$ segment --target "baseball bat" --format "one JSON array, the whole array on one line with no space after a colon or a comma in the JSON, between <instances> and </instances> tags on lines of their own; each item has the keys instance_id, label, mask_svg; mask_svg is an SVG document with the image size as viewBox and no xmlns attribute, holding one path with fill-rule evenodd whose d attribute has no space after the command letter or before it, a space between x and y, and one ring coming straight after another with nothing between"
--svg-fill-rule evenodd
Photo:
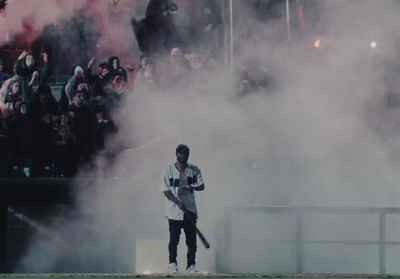
<instances>
[{"instance_id":1,"label":"baseball bat","mask_svg":"<svg viewBox=\"0 0 400 279\"><path fill-rule=\"evenodd\" d=\"M198 235L201 241L207 250L208 249L210 248L210 244L201 232L196 225L194 221L189 214L188 215L186 210L184 210L184 213L189 221L190 221L193 226L195 226L197 235Z\"/></svg>"}]
</instances>

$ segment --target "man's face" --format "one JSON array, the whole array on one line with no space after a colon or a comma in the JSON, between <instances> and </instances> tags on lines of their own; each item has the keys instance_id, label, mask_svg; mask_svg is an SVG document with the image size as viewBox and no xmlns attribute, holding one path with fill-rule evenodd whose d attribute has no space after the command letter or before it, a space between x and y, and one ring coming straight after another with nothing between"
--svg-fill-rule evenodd
<instances>
[{"instance_id":1,"label":"man's face","mask_svg":"<svg viewBox=\"0 0 400 279\"><path fill-rule=\"evenodd\" d=\"M116 75L113 80L113 84L116 86L117 86L121 85L123 81L123 77L122 77L118 75Z\"/></svg>"},{"instance_id":2,"label":"man's face","mask_svg":"<svg viewBox=\"0 0 400 279\"><path fill-rule=\"evenodd\" d=\"M79 105L83 103L84 101L84 96L82 92L77 92L74 97L74 99L73 97L75 105Z\"/></svg>"},{"instance_id":3,"label":"man's face","mask_svg":"<svg viewBox=\"0 0 400 279\"><path fill-rule=\"evenodd\" d=\"M49 97L46 93L40 93L39 98L40 102L44 105L48 103Z\"/></svg>"},{"instance_id":4,"label":"man's face","mask_svg":"<svg viewBox=\"0 0 400 279\"><path fill-rule=\"evenodd\" d=\"M61 117L61 125L67 125L68 123L68 117L64 114L62 114Z\"/></svg>"},{"instance_id":5,"label":"man's face","mask_svg":"<svg viewBox=\"0 0 400 279\"><path fill-rule=\"evenodd\" d=\"M32 69L35 64L35 60L33 56L31 55L27 55L25 59L26 64L29 69Z\"/></svg>"},{"instance_id":6,"label":"man's face","mask_svg":"<svg viewBox=\"0 0 400 279\"><path fill-rule=\"evenodd\" d=\"M154 70L154 64L151 63L147 63L145 67L146 72L153 72Z\"/></svg>"},{"instance_id":7,"label":"man's face","mask_svg":"<svg viewBox=\"0 0 400 279\"><path fill-rule=\"evenodd\" d=\"M178 162L182 164L186 164L188 160L189 156L189 152L185 152L179 153L181 152L176 152L177 160Z\"/></svg>"},{"instance_id":8,"label":"man's face","mask_svg":"<svg viewBox=\"0 0 400 279\"><path fill-rule=\"evenodd\" d=\"M42 118L42 120L44 123L51 124L51 115L48 113L46 113Z\"/></svg>"},{"instance_id":9,"label":"man's face","mask_svg":"<svg viewBox=\"0 0 400 279\"><path fill-rule=\"evenodd\" d=\"M118 64L118 60L117 59L113 59L112 64L113 69L116 69L114 70L118 69L119 65Z\"/></svg>"},{"instance_id":10,"label":"man's face","mask_svg":"<svg viewBox=\"0 0 400 279\"><path fill-rule=\"evenodd\" d=\"M88 85L85 83L80 83L77 88L77 90L82 91L89 91Z\"/></svg>"},{"instance_id":11,"label":"man's face","mask_svg":"<svg viewBox=\"0 0 400 279\"><path fill-rule=\"evenodd\" d=\"M3 62L0 62L0 73L2 73L3 69Z\"/></svg>"},{"instance_id":12,"label":"man's face","mask_svg":"<svg viewBox=\"0 0 400 279\"><path fill-rule=\"evenodd\" d=\"M27 105L26 104L22 104L20 108L21 115L22 114L26 114L27 112Z\"/></svg>"},{"instance_id":13,"label":"man's face","mask_svg":"<svg viewBox=\"0 0 400 279\"><path fill-rule=\"evenodd\" d=\"M14 82L11 89L11 92L13 95L19 93L20 89L20 85L19 82Z\"/></svg>"},{"instance_id":14,"label":"man's face","mask_svg":"<svg viewBox=\"0 0 400 279\"><path fill-rule=\"evenodd\" d=\"M171 54L171 57L172 55L173 59L177 59L181 58L183 54L182 54L181 50L177 49L174 49Z\"/></svg>"},{"instance_id":15,"label":"man's face","mask_svg":"<svg viewBox=\"0 0 400 279\"><path fill-rule=\"evenodd\" d=\"M80 66L76 66L74 72L75 75L83 76L84 71L82 67Z\"/></svg>"}]
</instances>

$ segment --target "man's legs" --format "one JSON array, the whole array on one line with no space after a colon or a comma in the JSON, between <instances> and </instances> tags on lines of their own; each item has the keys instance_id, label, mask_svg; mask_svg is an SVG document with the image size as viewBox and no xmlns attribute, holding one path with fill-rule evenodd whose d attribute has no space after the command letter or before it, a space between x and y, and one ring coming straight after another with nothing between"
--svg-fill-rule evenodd
<instances>
[{"instance_id":1,"label":"man's legs","mask_svg":"<svg viewBox=\"0 0 400 279\"><path fill-rule=\"evenodd\" d=\"M179 242L182 225L183 221L172 220L168 219L169 225L169 235L170 233L168 249L169 251L169 263L177 263L177 247Z\"/></svg>"},{"instance_id":2,"label":"man's legs","mask_svg":"<svg viewBox=\"0 0 400 279\"><path fill-rule=\"evenodd\" d=\"M186 212L188 213L185 213L183 224L183 228L185 233L186 240L186 244L188 248L187 255L187 267L190 267L191 265L195 265L195 258L197 249L196 236L197 238L196 231L196 216L195 214L191 212ZM189 214L189 217L185 216Z\"/></svg>"}]
</instances>

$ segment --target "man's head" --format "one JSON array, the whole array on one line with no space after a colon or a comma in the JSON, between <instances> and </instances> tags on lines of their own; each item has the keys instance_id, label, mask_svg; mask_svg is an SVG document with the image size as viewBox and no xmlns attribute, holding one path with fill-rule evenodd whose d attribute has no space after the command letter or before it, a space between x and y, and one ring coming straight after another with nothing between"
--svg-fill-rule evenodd
<instances>
[{"instance_id":1,"label":"man's head","mask_svg":"<svg viewBox=\"0 0 400 279\"><path fill-rule=\"evenodd\" d=\"M170 54L172 58L178 59L184 56L183 55L183 54L181 49L179 48L174 48L172 49Z\"/></svg>"},{"instance_id":2,"label":"man's head","mask_svg":"<svg viewBox=\"0 0 400 279\"><path fill-rule=\"evenodd\" d=\"M28 53L25 57L25 64L28 69L33 69L35 65L35 60L32 54L30 53Z\"/></svg>"},{"instance_id":3,"label":"man's head","mask_svg":"<svg viewBox=\"0 0 400 279\"><path fill-rule=\"evenodd\" d=\"M3 61L0 57L0 73L4 72L3 71Z\"/></svg>"},{"instance_id":4,"label":"man's head","mask_svg":"<svg viewBox=\"0 0 400 279\"><path fill-rule=\"evenodd\" d=\"M247 92L251 90L251 86L248 80L241 80L239 86L239 91L245 93L243 92Z\"/></svg>"},{"instance_id":5,"label":"man's head","mask_svg":"<svg viewBox=\"0 0 400 279\"><path fill-rule=\"evenodd\" d=\"M143 62L143 66L146 72L150 73L154 71L155 67L155 61L154 63L153 59L147 58L145 58Z\"/></svg>"},{"instance_id":6,"label":"man's head","mask_svg":"<svg viewBox=\"0 0 400 279\"><path fill-rule=\"evenodd\" d=\"M65 125L61 125L58 130L58 132L62 139L66 139L70 133L69 126Z\"/></svg>"},{"instance_id":7,"label":"man's head","mask_svg":"<svg viewBox=\"0 0 400 279\"><path fill-rule=\"evenodd\" d=\"M86 82L82 82L78 84L77 89L77 90L82 92L83 93L85 98L86 98L90 97L91 93L90 92L89 86Z\"/></svg>"},{"instance_id":8,"label":"man's head","mask_svg":"<svg viewBox=\"0 0 400 279\"><path fill-rule=\"evenodd\" d=\"M176 149L176 151L177 161L182 164L186 164L188 160L190 152L190 150L187 145L183 144L179 144Z\"/></svg>"},{"instance_id":9,"label":"man's head","mask_svg":"<svg viewBox=\"0 0 400 279\"><path fill-rule=\"evenodd\" d=\"M73 91L71 95L72 95L73 101L76 107L80 107L84 102L84 93L82 91L76 90L74 91Z\"/></svg>"},{"instance_id":10,"label":"man's head","mask_svg":"<svg viewBox=\"0 0 400 279\"><path fill-rule=\"evenodd\" d=\"M118 73L114 76L112 83L114 88L122 86L122 84L124 80L124 78L122 74Z\"/></svg>"},{"instance_id":11,"label":"man's head","mask_svg":"<svg viewBox=\"0 0 400 279\"><path fill-rule=\"evenodd\" d=\"M26 114L28 111L28 106L27 102L21 101L20 101L16 103L16 108L18 113L22 114Z\"/></svg>"},{"instance_id":12,"label":"man's head","mask_svg":"<svg viewBox=\"0 0 400 279\"><path fill-rule=\"evenodd\" d=\"M120 61L118 57L116 56L112 56L108 59L108 63L112 70L117 70L120 66Z\"/></svg>"},{"instance_id":13,"label":"man's head","mask_svg":"<svg viewBox=\"0 0 400 279\"><path fill-rule=\"evenodd\" d=\"M112 63L112 67L114 70L118 69L119 65L119 60L115 58L116 59L113 59Z\"/></svg>"},{"instance_id":14,"label":"man's head","mask_svg":"<svg viewBox=\"0 0 400 279\"><path fill-rule=\"evenodd\" d=\"M82 76L84 75L84 71L82 66L81 65L77 65L74 67L74 71L73 75L78 76Z\"/></svg>"},{"instance_id":15,"label":"man's head","mask_svg":"<svg viewBox=\"0 0 400 279\"><path fill-rule=\"evenodd\" d=\"M48 102L51 94L52 94L50 86L46 84L43 83L39 85L37 92L38 98L39 96L39 101L44 105L46 105Z\"/></svg>"},{"instance_id":16,"label":"man's head","mask_svg":"<svg viewBox=\"0 0 400 279\"><path fill-rule=\"evenodd\" d=\"M108 62L103 62L99 64L99 74L101 75L105 69L106 69L110 66L108 66Z\"/></svg>"},{"instance_id":17,"label":"man's head","mask_svg":"<svg viewBox=\"0 0 400 279\"><path fill-rule=\"evenodd\" d=\"M17 80L13 80L12 82L11 80L10 87L10 93L13 95L20 93L20 82Z\"/></svg>"}]
</instances>

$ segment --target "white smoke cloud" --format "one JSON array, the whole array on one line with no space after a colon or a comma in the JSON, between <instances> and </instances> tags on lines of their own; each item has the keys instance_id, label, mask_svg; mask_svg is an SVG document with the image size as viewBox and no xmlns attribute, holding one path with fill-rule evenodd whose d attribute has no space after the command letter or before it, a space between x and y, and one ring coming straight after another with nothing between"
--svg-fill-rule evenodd
<instances>
[{"instance_id":1,"label":"white smoke cloud","mask_svg":"<svg viewBox=\"0 0 400 279\"><path fill-rule=\"evenodd\" d=\"M121 130L114 140L114 146L127 141L135 144L120 154L111 166L99 159L100 168L89 192L83 193L80 199L90 218L90 229L96 232L90 236L90 245L86 246L85 254L97 268L101 266L112 271L135 271L135 242L142 239L168 240L167 222L164 218L164 198L158 189L164 169L175 160L174 149L180 143L186 143L191 149L191 160L201 167L207 189L197 194L199 213L198 225L211 243L212 248L206 252L198 242L198 265L201 270L216 271L215 260L221 246L221 234L225 207L257 206L398 206L398 158L391 155L398 150L397 143L372 127L370 118L380 126L387 122L384 112L376 119L377 112L386 110L382 97L382 74L386 72L385 68L375 69L369 43L374 35L379 35L385 48L380 50L379 61L389 61L397 56L395 35L400 5L395 1L344 1L339 4L321 5L317 12L322 14L320 24L324 26L326 34L313 34L313 30L306 30L309 36L324 35L331 37L332 44L322 53L317 53L300 42L276 44L276 40L258 40L257 44L245 47L235 58L239 66L249 56L258 61L276 81L279 86L240 98L234 96L237 90L234 79L229 73L212 72L203 83L209 85L210 91L201 93L195 87L142 94L134 92L124 108ZM260 249L248 254L239 244L232 249L243 252L242 257L232 256L232 263L238 266L237 272L257 270L263 263L257 260L248 265L243 259L249 256L259 259L276 261L269 271L286 272L284 260L270 259L271 255ZM247 235L242 231L249 231L261 238L267 228L260 225L261 234L250 224L253 216L235 217L238 236ZM87 218L74 222L74 232L88 227ZM273 21L271 30L285 29L274 25L285 22ZM337 270L355 271L337 263ZM35 248L26 257L35 257ZM271 38L268 34L259 38ZM372 17L381 19L373 22Z\"/></svg>"}]
</instances>

